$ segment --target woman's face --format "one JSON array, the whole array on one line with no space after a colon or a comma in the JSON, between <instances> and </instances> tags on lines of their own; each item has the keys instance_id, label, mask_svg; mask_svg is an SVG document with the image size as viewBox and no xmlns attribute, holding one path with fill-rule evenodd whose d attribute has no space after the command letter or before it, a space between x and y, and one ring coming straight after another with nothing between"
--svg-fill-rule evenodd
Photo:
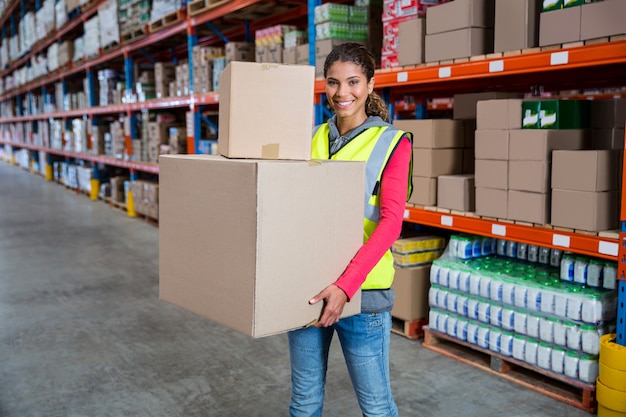
<instances>
[{"instance_id":1,"label":"woman's face","mask_svg":"<svg viewBox=\"0 0 626 417\"><path fill-rule=\"evenodd\" d=\"M331 65L327 71L326 80L326 94L330 104L337 115L337 119L353 119L360 124L367 118L365 107L368 96L373 90L374 83L373 79L368 83L367 79L360 66L350 62L337 61Z\"/></svg>"}]
</instances>

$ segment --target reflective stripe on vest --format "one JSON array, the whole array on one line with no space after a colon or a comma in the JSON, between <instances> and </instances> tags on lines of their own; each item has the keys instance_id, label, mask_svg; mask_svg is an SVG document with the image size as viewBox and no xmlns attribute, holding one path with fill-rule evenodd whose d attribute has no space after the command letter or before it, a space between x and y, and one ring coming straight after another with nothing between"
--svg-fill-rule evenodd
<instances>
[{"instance_id":1,"label":"reflective stripe on vest","mask_svg":"<svg viewBox=\"0 0 626 417\"><path fill-rule=\"evenodd\" d=\"M387 150L391 147L395 137L400 132L396 129L388 126L381 134L366 164L365 218L377 224L380 218L380 206L371 203L371 197L376 190L376 186L382 173L382 170L387 161Z\"/></svg>"}]
</instances>

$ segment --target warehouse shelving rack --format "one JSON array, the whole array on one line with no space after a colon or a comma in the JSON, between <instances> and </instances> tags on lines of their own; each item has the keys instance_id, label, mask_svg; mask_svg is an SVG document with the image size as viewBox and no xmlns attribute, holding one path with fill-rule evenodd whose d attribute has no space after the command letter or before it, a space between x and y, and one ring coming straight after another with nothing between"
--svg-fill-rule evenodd
<instances>
[{"instance_id":1,"label":"warehouse shelving rack","mask_svg":"<svg viewBox=\"0 0 626 417\"><path fill-rule=\"evenodd\" d=\"M404 94L411 94L426 98L451 95L455 93L483 91L527 91L540 85L548 91L576 88L614 86L626 71L626 41L616 41L567 48L561 47L490 55L463 60L420 65L416 67L381 70L376 73L376 85L390 101ZM85 74L93 80L93 69L114 62L126 69L127 85L132 85L133 55L142 54L150 58L176 56L190 58L191 48L198 44L208 45L243 38L250 40L251 31L275 24L291 22L308 22L310 41L315 39L312 10L323 1L317 0L280 2L291 6L278 14L248 20L250 10L263 2L256 0L231 0L199 14L187 17L156 32L120 45L97 56L53 73L0 95L0 101L10 100L78 74ZM471 213L440 212L436 208L406 207L405 221L468 233L509 239L532 244L568 250L578 253L618 261L619 297L617 342L626 347L626 214L626 193L622 192L621 230L614 234L596 236L580 233L475 216ZM197 149L201 105L218 109L219 92L101 107L93 105L86 109L4 118L0 123L32 122L38 120L121 114L132 116L140 111L179 108L187 108L194 113L195 135L187 140L192 153ZM158 174L158 165L41 147L27 144L0 141L20 148L129 169L131 176L138 172ZM32 47L31 51L0 71L0 79L27 63L29 58L43 51L54 42L65 39L94 13L103 0L95 0L84 13ZM5 27L20 12L33 7L32 0L12 0L0 16L0 26ZM323 119L324 81L318 79L315 84L316 120ZM315 64L314 43L311 41L310 63ZM231 21L219 21L241 14L236 25ZM136 138L132 132L127 137L127 142ZM410 105L402 110L421 108ZM626 184L626 170L624 172L622 184ZM435 105L432 110L441 109Z\"/></svg>"}]
</instances>

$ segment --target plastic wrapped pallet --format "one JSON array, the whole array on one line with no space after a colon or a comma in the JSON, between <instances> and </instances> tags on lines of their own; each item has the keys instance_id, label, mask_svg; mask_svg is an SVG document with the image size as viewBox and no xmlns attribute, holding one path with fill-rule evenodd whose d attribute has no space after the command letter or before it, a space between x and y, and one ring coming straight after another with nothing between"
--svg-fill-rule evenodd
<instances>
[{"instance_id":1,"label":"plastic wrapped pallet","mask_svg":"<svg viewBox=\"0 0 626 417\"><path fill-rule=\"evenodd\" d=\"M35 20L35 15L32 11L26 13L20 21L19 25L20 41L20 55L29 52L32 46L35 42L36 27Z\"/></svg>"},{"instance_id":2,"label":"plastic wrapped pallet","mask_svg":"<svg viewBox=\"0 0 626 417\"><path fill-rule=\"evenodd\" d=\"M54 1L49 0L44 1L41 9L36 12L35 21L36 25L35 30L35 37L36 41L44 39L51 31L55 29L55 11L54 9L55 5Z\"/></svg>"},{"instance_id":3,"label":"plastic wrapped pallet","mask_svg":"<svg viewBox=\"0 0 626 417\"><path fill-rule=\"evenodd\" d=\"M55 5L55 26L58 30L59 29L63 27L67 21L66 5L66 1L64 0L59 0Z\"/></svg>"},{"instance_id":4,"label":"plastic wrapped pallet","mask_svg":"<svg viewBox=\"0 0 626 417\"><path fill-rule=\"evenodd\" d=\"M17 60L19 57L19 36L16 34L9 39L9 56L11 61Z\"/></svg>"},{"instance_id":5,"label":"plastic wrapped pallet","mask_svg":"<svg viewBox=\"0 0 626 417\"><path fill-rule=\"evenodd\" d=\"M158 21L165 16L182 8L181 0L153 0L151 13L150 16L150 24Z\"/></svg>"},{"instance_id":6,"label":"plastic wrapped pallet","mask_svg":"<svg viewBox=\"0 0 626 417\"><path fill-rule=\"evenodd\" d=\"M118 44L120 40L120 34L118 20L118 4L117 0L108 0L98 8L98 17L100 21L108 23L105 25L101 25L100 36L100 46L104 48L110 45Z\"/></svg>"},{"instance_id":7,"label":"plastic wrapped pallet","mask_svg":"<svg viewBox=\"0 0 626 417\"><path fill-rule=\"evenodd\" d=\"M79 36L81 37L77 37L74 41L74 51L72 59L73 62L76 62L84 58L84 36Z\"/></svg>"},{"instance_id":8,"label":"plastic wrapped pallet","mask_svg":"<svg viewBox=\"0 0 626 417\"><path fill-rule=\"evenodd\" d=\"M48 48L47 52L48 70L50 71L54 71L59 68L58 55L58 43L52 43Z\"/></svg>"},{"instance_id":9,"label":"plastic wrapped pallet","mask_svg":"<svg viewBox=\"0 0 626 417\"><path fill-rule=\"evenodd\" d=\"M9 64L9 41L5 38L2 42L0 46L0 68L4 68L8 66Z\"/></svg>"},{"instance_id":10,"label":"plastic wrapped pallet","mask_svg":"<svg viewBox=\"0 0 626 417\"><path fill-rule=\"evenodd\" d=\"M94 56L99 54L100 44L100 30L99 19L98 15L96 15L84 23L84 55L86 58Z\"/></svg>"}]
</instances>

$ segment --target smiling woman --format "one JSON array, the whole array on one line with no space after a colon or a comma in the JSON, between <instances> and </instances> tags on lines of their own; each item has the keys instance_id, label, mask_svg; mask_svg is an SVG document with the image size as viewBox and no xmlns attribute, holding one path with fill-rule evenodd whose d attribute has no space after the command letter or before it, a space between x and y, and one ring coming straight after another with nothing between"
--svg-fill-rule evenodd
<instances>
[{"instance_id":1,"label":"smiling woman","mask_svg":"<svg viewBox=\"0 0 626 417\"><path fill-rule=\"evenodd\" d=\"M391 285L394 277L393 259L389 248L400 235L405 204L411 193L412 135L396 129L389 122L389 112L384 102L374 91L374 79L375 59L368 49L356 43L338 45L328 56L324 65L327 97L335 114L325 123L314 129L311 158L362 161L366 164L366 185L364 191L364 244L335 282L310 299L310 304L325 303L321 316L314 326L290 332L289 342L292 376L292 393L290 411L292 417L321 416L330 344L335 331L339 337L347 366L363 415L396 417L398 412L391 390L389 374L389 343L391 323L390 314L395 298ZM359 289L363 290L361 298L361 314L339 319L345 305Z\"/></svg>"}]
</instances>

